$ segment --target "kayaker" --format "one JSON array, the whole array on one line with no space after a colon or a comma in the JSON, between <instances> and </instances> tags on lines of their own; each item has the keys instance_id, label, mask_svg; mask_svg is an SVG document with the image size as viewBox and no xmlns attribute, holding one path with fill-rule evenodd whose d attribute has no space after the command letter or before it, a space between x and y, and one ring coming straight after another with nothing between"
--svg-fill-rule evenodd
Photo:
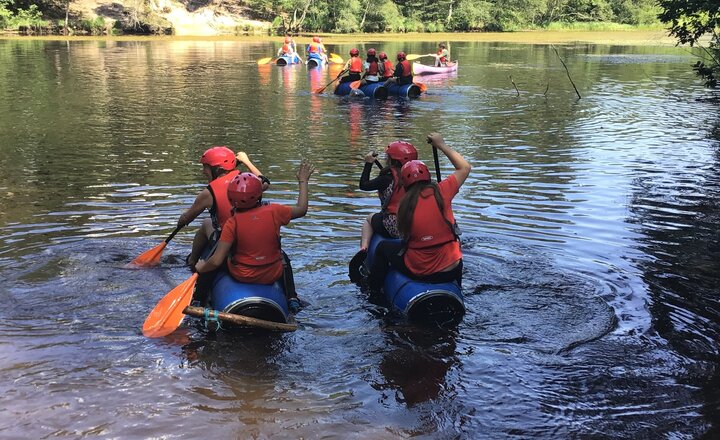
<instances>
[{"instance_id":1,"label":"kayaker","mask_svg":"<svg viewBox=\"0 0 720 440\"><path fill-rule=\"evenodd\" d=\"M361 83L361 86L371 83L377 83L380 79L380 64L379 60L376 55L376 51L373 47L367 50L367 57L363 66L364 70Z\"/></svg>"},{"instance_id":2,"label":"kayaker","mask_svg":"<svg viewBox=\"0 0 720 440\"><path fill-rule=\"evenodd\" d=\"M429 169L422 161L415 160L407 162L401 169L401 178L406 191L398 209L398 230L403 239L401 243L385 241L378 245L368 279L370 287L376 290L381 289L390 266L412 278L431 283L439 283L455 281L461 283L463 265L459 239L451 204L453 199L471 171L471 166L464 157L446 145L441 135L437 133L430 133L427 138L432 146L443 152L453 165L456 171L438 184L431 181Z\"/></svg>"},{"instance_id":3,"label":"kayaker","mask_svg":"<svg viewBox=\"0 0 720 440\"><path fill-rule=\"evenodd\" d=\"M383 86L388 87L394 84L400 85L413 84L413 78L411 66L409 62L406 58L406 54L401 51L397 53L397 60L398 62L395 67L392 77L387 80Z\"/></svg>"},{"instance_id":4,"label":"kayaker","mask_svg":"<svg viewBox=\"0 0 720 440\"><path fill-rule=\"evenodd\" d=\"M400 182L400 171L402 166L409 161L418 159L417 149L409 142L399 140L391 143L385 148L386 157L385 166L376 178L370 180L370 174L378 153L370 152L365 157L365 164L360 179L359 188L364 191L377 191L381 204L381 211L367 216L362 228L360 252L367 253L373 233L378 233L383 236L391 238L400 238L397 226L397 210L405 191Z\"/></svg>"},{"instance_id":5,"label":"kayaker","mask_svg":"<svg viewBox=\"0 0 720 440\"><path fill-rule=\"evenodd\" d=\"M309 59L312 54L319 56L326 64L328 62L328 58L324 47L319 36L314 36L311 43L306 46L306 52Z\"/></svg>"},{"instance_id":6,"label":"kayaker","mask_svg":"<svg viewBox=\"0 0 720 440\"><path fill-rule=\"evenodd\" d=\"M379 61L380 61L379 65L380 75L383 80L386 81L393 76L394 68L392 62L387 58L387 54L384 52L380 52L379 57Z\"/></svg>"},{"instance_id":7,"label":"kayaker","mask_svg":"<svg viewBox=\"0 0 720 440\"><path fill-rule=\"evenodd\" d=\"M450 59L449 56L449 52L446 47L445 43L440 43L438 50L436 54L428 54L435 57L435 67L442 67L446 66Z\"/></svg>"},{"instance_id":8,"label":"kayaker","mask_svg":"<svg viewBox=\"0 0 720 440\"><path fill-rule=\"evenodd\" d=\"M290 58L292 63L298 56L295 49L295 44L290 36L286 36L283 44L278 51L278 57L282 57L281 56Z\"/></svg>"},{"instance_id":9,"label":"kayaker","mask_svg":"<svg viewBox=\"0 0 720 440\"><path fill-rule=\"evenodd\" d=\"M232 150L225 146L217 146L206 150L199 160L203 167L203 173L209 183L196 197L192 205L181 214L177 224L178 227L183 227L189 224L203 212L207 209L210 214L210 218L204 220L194 237L191 252L186 261L189 267L193 268L214 233L218 234L225 222L231 215L231 205L227 197L227 187L230 182L240 172L236 169L237 161L239 161L263 180L263 188L267 189L269 182L250 160L246 152L240 152L236 155Z\"/></svg>"},{"instance_id":10,"label":"kayaker","mask_svg":"<svg viewBox=\"0 0 720 440\"><path fill-rule=\"evenodd\" d=\"M315 167L304 159L299 166L296 175L299 185L299 192L296 205L292 206L270 203L262 204L263 181L252 173L243 173L236 176L228 186L227 195L233 207L233 214L224 227L217 247L214 253L207 261L199 260L195 267L198 273L213 272L226 262L228 273L235 279L241 282L263 284L272 284L277 281L282 282L288 301L288 306L294 314L300 309L300 303L294 290L290 291L283 276L282 252L280 248L280 228L292 220L306 215L308 207L308 181Z\"/></svg>"},{"instance_id":11,"label":"kayaker","mask_svg":"<svg viewBox=\"0 0 720 440\"><path fill-rule=\"evenodd\" d=\"M346 62L343 68L343 72L347 71L346 75L341 77L340 83L352 82L357 81L361 79L361 75L363 71L363 64L362 60L359 56L359 50L356 48L352 48L349 53L350 57Z\"/></svg>"}]
</instances>

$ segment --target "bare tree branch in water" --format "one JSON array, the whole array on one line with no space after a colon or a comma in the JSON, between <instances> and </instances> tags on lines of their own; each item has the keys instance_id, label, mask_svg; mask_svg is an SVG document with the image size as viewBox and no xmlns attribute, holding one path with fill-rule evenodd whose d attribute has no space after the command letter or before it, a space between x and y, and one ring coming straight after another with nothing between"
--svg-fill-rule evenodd
<instances>
[{"instance_id":1,"label":"bare tree branch in water","mask_svg":"<svg viewBox=\"0 0 720 440\"><path fill-rule=\"evenodd\" d=\"M568 69L564 61L563 61L554 45L551 45L557 56L564 68L567 76L569 79L578 97L578 99L581 99L581 95L580 95L574 82L571 77Z\"/></svg>"},{"instance_id":2,"label":"bare tree branch in water","mask_svg":"<svg viewBox=\"0 0 720 440\"><path fill-rule=\"evenodd\" d=\"M518 97L520 96L520 93L516 85L516 84L513 79L512 75L510 75L510 78L511 82L515 89Z\"/></svg>"}]
</instances>

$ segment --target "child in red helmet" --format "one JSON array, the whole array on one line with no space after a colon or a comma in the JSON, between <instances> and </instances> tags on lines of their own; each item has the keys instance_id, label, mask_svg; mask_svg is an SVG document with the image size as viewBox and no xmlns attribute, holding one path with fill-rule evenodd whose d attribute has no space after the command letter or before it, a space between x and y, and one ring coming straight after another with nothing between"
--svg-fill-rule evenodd
<instances>
[{"instance_id":1,"label":"child in red helmet","mask_svg":"<svg viewBox=\"0 0 720 440\"><path fill-rule=\"evenodd\" d=\"M306 52L309 58L310 54L316 54L320 56L326 64L328 61L326 50L319 36L314 36L311 43L306 46Z\"/></svg>"},{"instance_id":2,"label":"child in red helmet","mask_svg":"<svg viewBox=\"0 0 720 440\"><path fill-rule=\"evenodd\" d=\"M387 87L394 84L400 85L404 85L413 83L413 78L412 69L410 64L407 60L404 52L401 51L397 53L397 58L398 62L394 69L393 76L386 81L384 86Z\"/></svg>"},{"instance_id":3,"label":"child in red helmet","mask_svg":"<svg viewBox=\"0 0 720 440\"><path fill-rule=\"evenodd\" d=\"M361 86L365 85L369 83L375 83L379 82L380 78L380 62L376 55L376 51L373 47L367 50L367 57L364 64L364 72L362 76Z\"/></svg>"},{"instance_id":4,"label":"child in red helmet","mask_svg":"<svg viewBox=\"0 0 720 440\"><path fill-rule=\"evenodd\" d=\"M401 243L385 241L378 245L368 279L370 287L377 290L381 288L390 265L411 278L431 283L456 282L460 285L462 278L462 255L451 203L471 171L471 165L458 153L446 145L440 134L431 132L427 138L431 145L444 153L455 168L455 172L439 183L432 182L428 167L420 161L414 160L407 162L401 169L401 177L406 193L402 200L398 209L397 221L398 231L403 239Z\"/></svg>"},{"instance_id":5,"label":"child in red helmet","mask_svg":"<svg viewBox=\"0 0 720 440\"><path fill-rule=\"evenodd\" d=\"M279 280L283 282L290 310L294 313L299 312L300 304L294 291L294 285L291 289L283 277L283 253L280 248L280 228L292 220L306 215L308 207L308 185L309 179L315 167L304 159L299 166L296 174L299 185L297 204L293 207L279 204L261 204L262 181L251 173L244 173L236 176L228 186L227 195L233 206L233 214L228 220L222 232L215 252L207 261L199 260L195 267L198 273L212 272L225 263L231 276L241 282L264 284L271 284ZM228 258L232 249L234 254Z\"/></svg>"},{"instance_id":6,"label":"child in red helmet","mask_svg":"<svg viewBox=\"0 0 720 440\"><path fill-rule=\"evenodd\" d=\"M367 252L373 233L378 233L385 237L394 238L400 237L397 227L397 209L405 192L400 181L400 168L409 161L417 159L418 155L416 149L411 143L399 140L391 143L385 148L386 158L386 165L380 172L379 176L371 180L369 179L371 170L378 154L372 151L365 156L365 165L360 179L359 188L364 191L377 191L382 207L381 212L368 215L363 225L360 248L360 252Z\"/></svg>"},{"instance_id":7,"label":"child in red helmet","mask_svg":"<svg viewBox=\"0 0 720 440\"><path fill-rule=\"evenodd\" d=\"M380 65L379 63L380 73L381 79L385 81L392 77L394 72L394 68L392 62L387 58L387 54L384 52L380 52L379 57Z\"/></svg>"},{"instance_id":8,"label":"child in red helmet","mask_svg":"<svg viewBox=\"0 0 720 440\"><path fill-rule=\"evenodd\" d=\"M203 221L194 238L191 252L187 259L188 266L193 267L215 231L220 231L227 220L230 216L231 206L226 194L228 183L240 172L235 168L238 160L252 172L264 179L264 188L269 187L269 182L250 160L245 152L240 152L236 155L228 148L223 145L206 150L199 161L203 166L203 173L209 184L196 197L192 205L182 213L176 226L181 227L188 225L206 209L210 212L210 218Z\"/></svg>"},{"instance_id":9,"label":"child in red helmet","mask_svg":"<svg viewBox=\"0 0 720 440\"><path fill-rule=\"evenodd\" d=\"M278 57L283 56L288 57L293 61L296 57L300 58L299 57L296 51L296 45L294 39L288 33L284 40L283 44L278 51Z\"/></svg>"},{"instance_id":10,"label":"child in red helmet","mask_svg":"<svg viewBox=\"0 0 720 440\"><path fill-rule=\"evenodd\" d=\"M363 64L362 60L359 56L359 50L356 48L352 48L349 53L350 57L346 62L340 75L346 74L340 78L340 83L352 82L357 81L361 79L361 75L363 71Z\"/></svg>"}]
</instances>

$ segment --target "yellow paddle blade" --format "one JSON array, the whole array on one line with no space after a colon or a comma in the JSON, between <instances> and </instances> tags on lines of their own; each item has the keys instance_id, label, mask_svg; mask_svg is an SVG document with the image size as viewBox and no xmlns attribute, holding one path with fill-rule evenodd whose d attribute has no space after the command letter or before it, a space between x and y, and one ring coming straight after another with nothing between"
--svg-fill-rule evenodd
<instances>
[{"instance_id":1,"label":"yellow paddle blade","mask_svg":"<svg viewBox=\"0 0 720 440\"><path fill-rule=\"evenodd\" d=\"M153 267L159 265L160 263L161 256L167 244L164 240L162 243L143 253L137 257L125 266L126 268L130 268Z\"/></svg>"},{"instance_id":2,"label":"yellow paddle blade","mask_svg":"<svg viewBox=\"0 0 720 440\"><path fill-rule=\"evenodd\" d=\"M329 60L331 63L342 64L344 61L342 57L337 54L333 53L331 53L329 59Z\"/></svg>"},{"instance_id":3,"label":"yellow paddle blade","mask_svg":"<svg viewBox=\"0 0 720 440\"><path fill-rule=\"evenodd\" d=\"M259 60L257 62L258 65L263 65L269 63L272 58L274 57L267 57Z\"/></svg>"},{"instance_id":4,"label":"yellow paddle blade","mask_svg":"<svg viewBox=\"0 0 720 440\"><path fill-rule=\"evenodd\" d=\"M424 55L412 54L408 54L406 57L407 60L410 61L417 59L422 57Z\"/></svg>"},{"instance_id":5,"label":"yellow paddle blade","mask_svg":"<svg viewBox=\"0 0 720 440\"><path fill-rule=\"evenodd\" d=\"M173 289L161 299L147 317L143 325L143 335L150 338L156 338L168 335L177 329L180 325L184 317L183 311L191 302L195 285L198 277L197 272L185 281Z\"/></svg>"}]
</instances>

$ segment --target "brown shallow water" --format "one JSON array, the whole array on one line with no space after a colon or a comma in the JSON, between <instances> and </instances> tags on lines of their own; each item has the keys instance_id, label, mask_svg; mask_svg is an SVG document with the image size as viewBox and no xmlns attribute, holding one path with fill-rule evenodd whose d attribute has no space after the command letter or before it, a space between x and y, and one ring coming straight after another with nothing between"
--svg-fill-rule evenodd
<instances>
[{"instance_id":1,"label":"brown shallow water","mask_svg":"<svg viewBox=\"0 0 720 440\"><path fill-rule=\"evenodd\" d=\"M333 72L255 65L277 48L267 42L231 40L0 40L0 242L1 299L0 437L237 438L687 438L718 435L718 404L718 193L718 108L693 99L703 93L688 67L695 60L682 48L573 42L558 48L583 98L578 100L551 46L459 40L450 43L462 66L458 76L425 79L430 92L419 100L355 101L309 92L332 79ZM121 266L171 233L178 215L202 186L198 158L204 149L218 143L245 150L273 182L267 199L291 204L296 190L293 171L300 157L312 158L320 170L312 181L310 214L285 230L283 244L293 261L300 295L311 304L298 316L302 330L286 335L210 334L192 321L170 337L152 341L140 335L141 322L160 297L190 274L181 264L192 239L192 228L180 232L165 252L161 268L130 272ZM473 173L453 205L464 232L466 317L456 331L442 332L412 327L368 300L347 278L347 262L357 250L361 220L377 208L377 199L356 189L365 152L401 137L422 146L421 158L432 162L423 136L436 129L474 165ZM436 42L371 41L358 46L419 53L431 52ZM347 54L351 44L331 45L332 52ZM443 160L443 176L452 171Z\"/></svg>"}]
</instances>

